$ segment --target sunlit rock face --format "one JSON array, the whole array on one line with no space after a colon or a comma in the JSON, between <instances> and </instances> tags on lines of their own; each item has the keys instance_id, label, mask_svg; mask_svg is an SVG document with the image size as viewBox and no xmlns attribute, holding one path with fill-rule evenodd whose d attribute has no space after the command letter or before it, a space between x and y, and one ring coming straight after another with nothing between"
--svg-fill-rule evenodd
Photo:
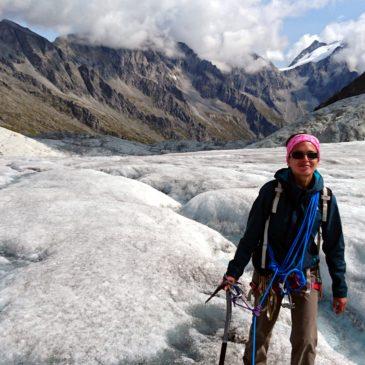
<instances>
[{"instance_id":1,"label":"sunlit rock face","mask_svg":"<svg viewBox=\"0 0 365 365\"><path fill-rule=\"evenodd\" d=\"M49 147L14 134L10 142L17 146L16 153L3 147L6 140L0 130L0 215L0 358L3 363L58 364L210 364L217 363L225 315L225 297L220 295L205 306L204 302L220 280L243 232L250 206L262 184L270 180L277 169L285 166L285 148L248 149L145 156L69 156L53 154ZM365 151L364 141L323 145L319 170L338 200L346 243L347 277L349 288L349 310L340 318L331 312L331 283L323 257L324 298L320 304L317 364L360 364L362 359L365 302L364 289L365 189L363 158ZM286 365L290 360L290 312L283 309L273 334L269 355L269 363ZM240 364L251 321L250 314L234 307L232 329L235 336L228 346L227 363L234 365ZM252 273L250 265L240 280L246 290Z\"/></svg>"}]
</instances>

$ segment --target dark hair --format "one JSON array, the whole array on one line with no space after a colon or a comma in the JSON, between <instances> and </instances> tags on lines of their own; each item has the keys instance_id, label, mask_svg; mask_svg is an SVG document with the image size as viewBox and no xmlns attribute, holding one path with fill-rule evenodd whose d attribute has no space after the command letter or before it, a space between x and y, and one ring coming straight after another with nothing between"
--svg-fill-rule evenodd
<instances>
[{"instance_id":1,"label":"dark hair","mask_svg":"<svg viewBox=\"0 0 365 365\"><path fill-rule=\"evenodd\" d=\"M285 146L287 146L291 139L298 135L304 134L308 134L306 133L308 132L303 131L290 135L288 139L287 140L286 139Z\"/></svg>"}]
</instances>

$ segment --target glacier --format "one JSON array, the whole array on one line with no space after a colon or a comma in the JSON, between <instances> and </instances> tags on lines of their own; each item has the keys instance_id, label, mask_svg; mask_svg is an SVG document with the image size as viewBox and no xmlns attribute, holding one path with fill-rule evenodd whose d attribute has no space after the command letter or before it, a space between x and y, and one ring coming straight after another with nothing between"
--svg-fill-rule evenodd
<instances>
[{"instance_id":1,"label":"glacier","mask_svg":"<svg viewBox=\"0 0 365 365\"><path fill-rule=\"evenodd\" d=\"M0 129L0 297L0 364L217 364L225 315L225 299L223 293L205 305L205 301L219 282L235 250L235 245L243 232L250 207L261 185L270 179L278 168L285 166L285 150L281 147L138 156L80 156L65 154L44 144L16 134L8 134ZM344 316L336 316L331 310L330 278L323 264L324 297L320 304L317 364L363 364L365 333L365 272L365 168L363 162L365 154L365 141L323 144L319 170L337 198L342 218L346 245L347 277L349 288L349 306ZM288 364L290 356L290 311L282 309L275 328L269 352L269 364ZM251 319L248 313L234 307L232 327L233 339L228 345L227 364L240 364ZM249 265L241 280L246 291L253 269Z\"/></svg>"}]
</instances>

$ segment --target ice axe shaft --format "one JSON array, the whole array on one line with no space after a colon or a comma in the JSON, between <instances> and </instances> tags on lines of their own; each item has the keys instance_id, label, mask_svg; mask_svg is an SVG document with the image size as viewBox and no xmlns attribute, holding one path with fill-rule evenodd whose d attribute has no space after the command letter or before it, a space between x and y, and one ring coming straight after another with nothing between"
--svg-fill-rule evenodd
<instances>
[{"instance_id":1,"label":"ice axe shaft","mask_svg":"<svg viewBox=\"0 0 365 365\"><path fill-rule=\"evenodd\" d=\"M224 331L223 338L220 355L219 364L220 365L224 365L225 359L228 340L232 311L232 303L230 290L226 291L226 315Z\"/></svg>"}]
</instances>

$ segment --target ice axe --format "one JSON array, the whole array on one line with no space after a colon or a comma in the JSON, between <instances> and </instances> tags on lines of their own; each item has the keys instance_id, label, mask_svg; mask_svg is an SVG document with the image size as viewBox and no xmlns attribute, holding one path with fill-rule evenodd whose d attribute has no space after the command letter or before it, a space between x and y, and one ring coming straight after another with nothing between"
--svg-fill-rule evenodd
<instances>
[{"instance_id":1,"label":"ice axe","mask_svg":"<svg viewBox=\"0 0 365 365\"><path fill-rule=\"evenodd\" d=\"M232 314L232 304L231 291L227 289L226 294L226 316L224 330L219 361L219 365L224 365L225 359L228 340L229 331ZM214 296L228 284L232 284L227 281L224 280L216 289L211 296L207 299L205 303L206 303L211 300Z\"/></svg>"},{"instance_id":2,"label":"ice axe","mask_svg":"<svg viewBox=\"0 0 365 365\"><path fill-rule=\"evenodd\" d=\"M228 340L229 331L232 313L232 305L231 294L230 290L226 290L226 315L224 331L221 348L219 363L219 365L224 365L225 359Z\"/></svg>"}]
</instances>

